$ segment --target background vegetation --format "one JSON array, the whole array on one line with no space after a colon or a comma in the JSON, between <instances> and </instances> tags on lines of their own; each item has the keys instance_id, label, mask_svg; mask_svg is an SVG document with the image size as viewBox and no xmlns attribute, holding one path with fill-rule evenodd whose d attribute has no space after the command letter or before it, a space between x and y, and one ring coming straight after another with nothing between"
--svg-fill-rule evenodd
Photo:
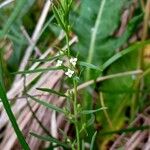
<instances>
[{"instance_id":1,"label":"background vegetation","mask_svg":"<svg viewBox=\"0 0 150 150\"><path fill-rule=\"evenodd\" d=\"M42 149L94 149L109 149L113 150L120 149L142 149L147 150L150 148L149 139L150 111L149 104L150 80L149 76L150 68L150 47L149 43L150 7L150 0L59 0L54 1L46 0L8 0L4 1L0 0L0 7L0 96L1 100L0 107L0 149L8 150L11 149L31 149L35 150ZM68 68L74 71L72 78L67 77L66 73ZM70 58L77 58L76 66L70 63ZM58 66L58 60L63 61L62 65Z\"/></svg>"}]
</instances>

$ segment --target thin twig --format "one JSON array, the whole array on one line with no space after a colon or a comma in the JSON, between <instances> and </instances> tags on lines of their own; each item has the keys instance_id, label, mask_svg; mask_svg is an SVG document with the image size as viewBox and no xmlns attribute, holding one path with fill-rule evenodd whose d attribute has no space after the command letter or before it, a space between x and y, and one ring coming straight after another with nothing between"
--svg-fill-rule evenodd
<instances>
[{"instance_id":1,"label":"thin twig","mask_svg":"<svg viewBox=\"0 0 150 150\"><path fill-rule=\"evenodd\" d=\"M42 28L48 14L49 9L52 3L50 0L47 0L44 6L40 17L38 21L37 26L36 26L31 39L32 39L33 43L29 45L27 49L26 48L26 52L19 67L19 71L20 71L24 70L26 66L31 55L35 45L36 45L37 42L40 36L40 32ZM21 76L22 75L17 75L15 79L16 82Z\"/></svg>"},{"instance_id":2,"label":"thin twig","mask_svg":"<svg viewBox=\"0 0 150 150\"><path fill-rule=\"evenodd\" d=\"M140 0L141 6L143 11L144 11L145 5L145 4L144 0Z\"/></svg>"},{"instance_id":3,"label":"thin twig","mask_svg":"<svg viewBox=\"0 0 150 150\"><path fill-rule=\"evenodd\" d=\"M27 32L24 26L21 26L21 30L23 34L28 41L30 45L34 46L34 48L38 56L41 56L41 53L38 47L33 45L35 44L34 43Z\"/></svg>"},{"instance_id":4,"label":"thin twig","mask_svg":"<svg viewBox=\"0 0 150 150\"><path fill-rule=\"evenodd\" d=\"M39 125L47 135L50 135L49 131L46 129L38 118L32 108L28 100L28 97L26 96L25 99L27 103L27 105L29 109L32 114L33 118L36 120ZM24 92L26 95L27 92L26 85L25 87L26 83L26 75L24 75L24 80L23 84L24 88Z\"/></svg>"},{"instance_id":5,"label":"thin twig","mask_svg":"<svg viewBox=\"0 0 150 150\"><path fill-rule=\"evenodd\" d=\"M144 72L141 70L134 70L136 71L131 71L123 72L115 74L110 75L97 78L96 82L100 82L106 80L118 77L128 76L129 75L134 75L141 74ZM95 83L95 81L93 80L89 80L91 81L88 81L82 84L77 87L77 90L80 90L85 88Z\"/></svg>"}]
</instances>

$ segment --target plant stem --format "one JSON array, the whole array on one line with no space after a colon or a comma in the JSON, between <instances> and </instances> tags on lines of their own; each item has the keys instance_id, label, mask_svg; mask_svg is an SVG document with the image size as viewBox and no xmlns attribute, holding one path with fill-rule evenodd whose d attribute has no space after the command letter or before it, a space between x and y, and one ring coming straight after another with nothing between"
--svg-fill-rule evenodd
<instances>
[{"instance_id":1,"label":"plant stem","mask_svg":"<svg viewBox=\"0 0 150 150\"><path fill-rule=\"evenodd\" d=\"M78 115L77 100L77 85L76 80L73 80L74 87L74 91L73 104L74 114L73 114L75 118L74 122L76 133L77 147L78 150L80 150L80 137L79 133L78 120L77 115ZM69 37L69 29L66 33L65 31L66 36L67 50L67 55L69 59L70 57L70 52Z\"/></svg>"},{"instance_id":2,"label":"plant stem","mask_svg":"<svg viewBox=\"0 0 150 150\"><path fill-rule=\"evenodd\" d=\"M79 132L78 121L77 114L78 116L78 112L77 108L78 110L77 105L77 84L75 80L73 81L74 83L74 100L73 105L74 109L75 123L74 122L76 133L77 145L77 149L80 150L80 137Z\"/></svg>"},{"instance_id":3,"label":"plant stem","mask_svg":"<svg viewBox=\"0 0 150 150\"><path fill-rule=\"evenodd\" d=\"M113 126L110 118L106 109L103 109L104 114L109 125L112 130L113 128ZM99 95L100 102L102 107L105 107L104 100L102 92L100 92Z\"/></svg>"},{"instance_id":4,"label":"plant stem","mask_svg":"<svg viewBox=\"0 0 150 150\"><path fill-rule=\"evenodd\" d=\"M114 78L127 76L134 75L138 75L143 73L143 71L141 70L136 70L134 71L130 71L122 72L118 73L105 76L102 76L101 78L101 76L96 79L96 81L92 80L90 80L82 84L77 87L77 90L81 90L95 83L96 82L100 82L110 79ZM72 90L73 92L73 89Z\"/></svg>"},{"instance_id":5,"label":"plant stem","mask_svg":"<svg viewBox=\"0 0 150 150\"><path fill-rule=\"evenodd\" d=\"M67 54L69 58L70 56L70 50L69 39L69 35L70 34L66 33L66 37L67 49Z\"/></svg>"}]
</instances>

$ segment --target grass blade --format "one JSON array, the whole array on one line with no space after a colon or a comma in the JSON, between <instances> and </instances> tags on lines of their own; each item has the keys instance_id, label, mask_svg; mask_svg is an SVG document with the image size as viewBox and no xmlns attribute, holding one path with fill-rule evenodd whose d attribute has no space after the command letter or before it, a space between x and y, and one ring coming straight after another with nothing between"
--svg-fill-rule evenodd
<instances>
[{"instance_id":1,"label":"grass blade","mask_svg":"<svg viewBox=\"0 0 150 150\"><path fill-rule=\"evenodd\" d=\"M54 138L50 136L42 136L32 132L30 134L35 137L43 141L48 141L54 143L55 143L60 146L67 148L70 147L68 145L62 142L61 142L55 138Z\"/></svg>"},{"instance_id":2,"label":"grass blade","mask_svg":"<svg viewBox=\"0 0 150 150\"><path fill-rule=\"evenodd\" d=\"M44 101L36 98L28 94L26 95L29 97L33 100L44 106L49 109L55 110L57 112L61 113L65 113L64 110L58 107Z\"/></svg>"},{"instance_id":3,"label":"grass blade","mask_svg":"<svg viewBox=\"0 0 150 150\"><path fill-rule=\"evenodd\" d=\"M52 58L39 59L30 59L30 61L35 62L41 62L52 61L52 60L60 58L64 56L65 55L57 55L59 56L50 57Z\"/></svg>"},{"instance_id":4,"label":"grass blade","mask_svg":"<svg viewBox=\"0 0 150 150\"><path fill-rule=\"evenodd\" d=\"M58 96L67 97L66 95L58 92L54 90L46 88L37 88L37 90L38 90L50 93L58 95Z\"/></svg>"},{"instance_id":5,"label":"grass blade","mask_svg":"<svg viewBox=\"0 0 150 150\"><path fill-rule=\"evenodd\" d=\"M141 131L145 130L149 130L150 128L150 126L139 126L141 127L129 128L120 130L112 131L105 132L101 132L100 135L104 135L115 134L119 134L131 132L135 132L139 130Z\"/></svg>"},{"instance_id":6,"label":"grass blade","mask_svg":"<svg viewBox=\"0 0 150 150\"><path fill-rule=\"evenodd\" d=\"M61 66L62 67L49 67L42 69L26 70L24 71L13 72L12 74L28 74L40 72L45 72L55 70L62 70L65 68Z\"/></svg>"},{"instance_id":7,"label":"grass blade","mask_svg":"<svg viewBox=\"0 0 150 150\"><path fill-rule=\"evenodd\" d=\"M88 119L86 125L87 127L93 125L95 120L95 115L93 114L91 114L91 116L89 120Z\"/></svg>"},{"instance_id":8,"label":"grass blade","mask_svg":"<svg viewBox=\"0 0 150 150\"><path fill-rule=\"evenodd\" d=\"M96 70L101 71L103 71L99 68L101 67L98 67L92 64L80 61L77 63L81 66L87 67L87 68Z\"/></svg>"},{"instance_id":9,"label":"grass blade","mask_svg":"<svg viewBox=\"0 0 150 150\"><path fill-rule=\"evenodd\" d=\"M11 15L8 19L4 26L3 30L1 31L0 32L0 38L4 38L3 37L9 30L11 26L17 17L19 13L22 9L24 6L26 2L26 0L20 0L19 2L18 0L15 8Z\"/></svg>"},{"instance_id":10,"label":"grass blade","mask_svg":"<svg viewBox=\"0 0 150 150\"><path fill-rule=\"evenodd\" d=\"M94 150L94 143L96 138L97 132L97 130L92 137L91 145L90 146L90 150Z\"/></svg>"},{"instance_id":11,"label":"grass blade","mask_svg":"<svg viewBox=\"0 0 150 150\"><path fill-rule=\"evenodd\" d=\"M56 7L53 5L53 12L58 23L59 25L60 23L60 26L64 29L62 30L66 31L66 28L63 22L61 17L60 16L58 11Z\"/></svg>"},{"instance_id":12,"label":"grass blade","mask_svg":"<svg viewBox=\"0 0 150 150\"><path fill-rule=\"evenodd\" d=\"M30 150L30 149L27 143L26 142L24 137L22 133L19 128L14 115L11 109L10 105L8 101L8 99L6 95L6 93L0 81L0 97L2 101L4 108L6 112L13 127L18 138L18 140L24 150Z\"/></svg>"},{"instance_id":13,"label":"grass blade","mask_svg":"<svg viewBox=\"0 0 150 150\"><path fill-rule=\"evenodd\" d=\"M107 107L103 107L95 110L84 110L80 113L82 114L85 114L86 115L95 113L102 110L107 109Z\"/></svg>"}]
</instances>

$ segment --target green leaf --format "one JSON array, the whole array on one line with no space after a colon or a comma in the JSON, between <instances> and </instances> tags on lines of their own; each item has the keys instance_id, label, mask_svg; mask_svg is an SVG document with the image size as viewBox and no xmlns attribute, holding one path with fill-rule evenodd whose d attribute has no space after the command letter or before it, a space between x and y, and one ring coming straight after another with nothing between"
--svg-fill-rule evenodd
<instances>
[{"instance_id":1,"label":"green leaf","mask_svg":"<svg viewBox=\"0 0 150 150\"><path fill-rule=\"evenodd\" d=\"M99 68L101 67L98 67L95 65L81 61L80 61L77 63L81 66L82 66L92 69L99 71L103 71Z\"/></svg>"},{"instance_id":2,"label":"green leaf","mask_svg":"<svg viewBox=\"0 0 150 150\"><path fill-rule=\"evenodd\" d=\"M33 4L35 1L36 0L25 1L27 0L20 0L22 1L17 1L15 5L14 9L9 18L8 18L3 26L3 28L1 32L0 33L0 38L3 38L5 35L6 34L9 32L14 24L14 23L18 22L20 23L23 16L27 13L29 9Z\"/></svg>"},{"instance_id":3,"label":"green leaf","mask_svg":"<svg viewBox=\"0 0 150 150\"><path fill-rule=\"evenodd\" d=\"M58 67L49 67L42 69L38 69L30 70L20 71L12 73L13 74L30 74L32 73L43 72L41 73L53 70L62 70L65 68L62 66Z\"/></svg>"},{"instance_id":4,"label":"green leaf","mask_svg":"<svg viewBox=\"0 0 150 150\"><path fill-rule=\"evenodd\" d=\"M67 97L65 94L57 92L57 91L51 89L45 88L37 88L37 90L38 90L50 93L58 95L58 96Z\"/></svg>"},{"instance_id":5,"label":"green leaf","mask_svg":"<svg viewBox=\"0 0 150 150\"><path fill-rule=\"evenodd\" d=\"M57 7L56 9L55 5L53 5L53 12L58 23L59 25L60 23L60 26L64 29L62 30L66 31L66 28L64 23L59 13Z\"/></svg>"},{"instance_id":6,"label":"green leaf","mask_svg":"<svg viewBox=\"0 0 150 150\"><path fill-rule=\"evenodd\" d=\"M138 42L127 48L119 52L106 61L101 67L103 71L109 66L116 61L125 55L127 55L127 54L132 52L136 50L140 50L139 49L144 47L145 45L150 43L150 40L146 40L148 41Z\"/></svg>"},{"instance_id":7,"label":"green leaf","mask_svg":"<svg viewBox=\"0 0 150 150\"><path fill-rule=\"evenodd\" d=\"M54 60L60 58L61 58L65 55L57 55L59 56L50 57L52 58L39 59L30 59L30 61L35 62L45 62Z\"/></svg>"},{"instance_id":8,"label":"green leaf","mask_svg":"<svg viewBox=\"0 0 150 150\"><path fill-rule=\"evenodd\" d=\"M26 142L24 137L21 131L20 130L15 117L11 109L11 107L9 103L8 99L6 95L6 93L1 82L0 83L0 98L3 104L5 110L12 125L17 136L19 142L24 150L30 150L30 149L27 143Z\"/></svg>"},{"instance_id":9,"label":"green leaf","mask_svg":"<svg viewBox=\"0 0 150 150\"><path fill-rule=\"evenodd\" d=\"M20 0L22 1L18 1L14 10L11 15L8 19L4 26L4 27L0 35L0 38L2 38L9 30L13 22L14 22L18 15L21 11L26 2L26 0Z\"/></svg>"},{"instance_id":10,"label":"green leaf","mask_svg":"<svg viewBox=\"0 0 150 150\"><path fill-rule=\"evenodd\" d=\"M33 100L42 105L51 110L55 110L57 112L61 113L65 113L64 110L56 106L46 102L43 100L38 99L28 94L26 95L29 97Z\"/></svg>"},{"instance_id":11,"label":"green leaf","mask_svg":"<svg viewBox=\"0 0 150 150\"><path fill-rule=\"evenodd\" d=\"M39 135L35 133L31 132L30 134L35 137L43 141L47 141L50 142L55 143L60 146L67 148L68 148L70 147L66 144L62 142L61 142L55 138L51 137L52 136L47 136Z\"/></svg>"},{"instance_id":12,"label":"green leaf","mask_svg":"<svg viewBox=\"0 0 150 150\"><path fill-rule=\"evenodd\" d=\"M93 114L91 114L91 118L88 120L86 125L87 127L93 125L95 120L95 115Z\"/></svg>"},{"instance_id":13,"label":"green leaf","mask_svg":"<svg viewBox=\"0 0 150 150\"><path fill-rule=\"evenodd\" d=\"M113 56L117 49L119 48L126 42L138 25L140 19L141 20L142 19L142 15L135 16L129 23L123 34L119 37L114 37L116 36L112 34L116 31L117 27L118 29L121 13L124 7L126 7L130 0L121 0L123 1L117 0L100 0L102 1L97 0L93 1L89 0L83 0L81 3L81 9L77 20L73 28L78 36L79 40L75 48L79 50L79 55L82 60L94 65L99 66L103 64L106 60ZM85 80L89 80L91 78L95 78L100 74L96 74L92 71L88 71L91 69L88 69L85 73Z\"/></svg>"},{"instance_id":14,"label":"green leaf","mask_svg":"<svg viewBox=\"0 0 150 150\"><path fill-rule=\"evenodd\" d=\"M90 146L90 150L94 150L94 143L96 138L97 132L97 130L92 137L91 145Z\"/></svg>"},{"instance_id":15,"label":"green leaf","mask_svg":"<svg viewBox=\"0 0 150 150\"><path fill-rule=\"evenodd\" d=\"M101 132L100 135L104 135L115 134L119 134L126 133L139 131L148 130L150 129L150 126L141 126L139 127L135 127L124 129L112 131L105 132Z\"/></svg>"},{"instance_id":16,"label":"green leaf","mask_svg":"<svg viewBox=\"0 0 150 150\"><path fill-rule=\"evenodd\" d=\"M102 108L101 108L94 110L85 110L81 111L81 114L83 114L87 115L95 113L108 108L104 107Z\"/></svg>"}]
</instances>

